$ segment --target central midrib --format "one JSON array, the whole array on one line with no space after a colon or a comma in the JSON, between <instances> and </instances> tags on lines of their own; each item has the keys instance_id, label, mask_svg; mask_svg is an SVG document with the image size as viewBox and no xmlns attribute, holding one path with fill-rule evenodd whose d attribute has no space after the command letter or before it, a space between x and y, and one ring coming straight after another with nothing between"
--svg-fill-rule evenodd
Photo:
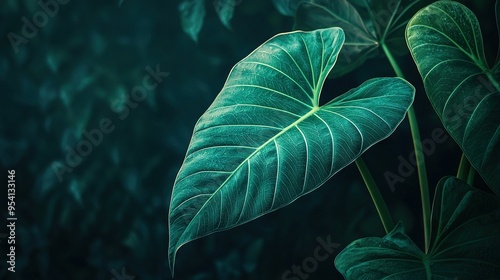
<instances>
[{"instance_id":1,"label":"central midrib","mask_svg":"<svg viewBox=\"0 0 500 280\"><path fill-rule=\"evenodd\" d=\"M309 117L317 112L321 107L317 106L313 106L310 111L301 117L291 124L286 127L280 132L265 142L261 145L241 162L219 187L215 190L207 200L200 208L200 209L192 219L188 226L192 224L190 223L195 220L198 215L205 206L219 190L225 186L226 184L239 169L256 154L261 151L264 147L300 123ZM185 230L182 235L180 240L184 234L188 230Z\"/></svg>"}]
</instances>

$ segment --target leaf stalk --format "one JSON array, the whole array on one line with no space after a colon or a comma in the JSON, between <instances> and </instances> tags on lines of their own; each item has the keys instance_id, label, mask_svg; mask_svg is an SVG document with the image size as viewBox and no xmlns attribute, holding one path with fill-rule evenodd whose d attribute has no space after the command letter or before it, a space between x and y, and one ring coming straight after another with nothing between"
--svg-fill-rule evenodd
<instances>
[{"instance_id":1,"label":"leaf stalk","mask_svg":"<svg viewBox=\"0 0 500 280\"><path fill-rule=\"evenodd\" d=\"M425 160L422 148L422 144L419 129L417 118L412 104L407 112L416 158L416 162L418 174L420 189L422 204L424 234L425 252L428 252L430 241L430 229L431 207L428 183L427 174L425 164ZM396 60L384 42L382 42L381 45L384 52L395 72L397 76L404 79L404 75Z\"/></svg>"},{"instance_id":2,"label":"leaf stalk","mask_svg":"<svg viewBox=\"0 0 500 280\"><path fill-rule=\"evenodd\" d=\"M360 156L355 162L359 170L367 188L374 203L377 211L382 222L384 229L387 234L393 230L395 226L387 206L373 178L370 172L363 159Z\"/></svg>"},{"instance_id":3,"label":"leaf stalk","mask_svg":"<svg viewBox=\"0 0 500 280\"><path fill-rule=\"evenodd\" d=\"M470 169L471 168L470 163L464 153L463 152L461 158L457 173L457 178L463 181L467 181Z\"/></svg>"}]
</instances>

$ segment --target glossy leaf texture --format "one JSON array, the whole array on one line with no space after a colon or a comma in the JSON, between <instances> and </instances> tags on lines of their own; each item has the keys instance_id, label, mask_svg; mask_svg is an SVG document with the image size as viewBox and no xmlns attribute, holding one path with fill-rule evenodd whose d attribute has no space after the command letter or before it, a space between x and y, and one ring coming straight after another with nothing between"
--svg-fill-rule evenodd
<instances>
[{"instance_id":1,"label":"glossy leaf texture","mask_svg":"<svg viewBox=\"0 0 500 280\"><path fill-rule=\"evenodd\" d=\"M421 251L405 233L402 225L398 224L394 230L383 238L370 237L357 240L346 247L335 259L335 266L344 275L345 279L374 279L413 279L417 280L428 279L495 279L500 273L500 200L494 196L472 188L464 182L453 177L445 177L438 184L434 200L432 214L431 238L430 251L426 254Z\"/></svg>"},{"instance_id":2,"label":"glossy leaf texture","mask_svg":"<svg viewBox=\"0 0 500 280\"><path fill-rule=\"evenodd\" d=\"M176 250L185 243L212 233L238 226L289 204L298 198L316 189L338 171L352 162L373 144L389 136L401 122L414 97L414 89L407 81L397 78L382 78L370 80L323 105L319 104L321 89L328 74L334 65L344 40L344 32L339 28L330 28L307 32L295 32L280 34L270 39L233 67L223 88L213 103L197 122L184 162L176 178L170 205L169 222L170 227L169 254L171 269L174 265Z\"/></svg>"},{"instance_id":3,"label":"glossy leaf texture","mask_svg":"<svg viewBox=\"0 0 500 280\"><path fill-rule=\"evenodd\" d=\"M182 27L183 31L190 36L192 40L196 42L198 39L199 32L201 31L206 13L205 6L205 0L183 0L179 5L179 9ZM236 6L241 3L242 0L214 0L216 1L211 1L220 20L225 27L230 28L230 21L233 17L235 5Z\"/></svg>"},{"instance_id":4,"label":"glossy leaf texture","mask_svg":"<svg viewBox=\"0 0 500 280\"><path fill-rule=\"evenodd\" d=\"M425 0L395 0L391 1L369 0L310 0L303 1L297 6L295 16L295 29L302 30L311 30L330 27L340 27L344 30L346 38L344 46L338 59L337 66L333 71L333 76L340 76L348 73L359 67L367 60L385 54L381 49L384 44L392 54L398 55L407 53L404 37L405 26L414 13L431 1Z\"/></svg>"},{"instance_id":5,"label":"glossy leaf texture","mask_svg":"<svg viewBox=\"0 0 500 280\"><path fill-rule=\"evenodd\" d=\"M459 145L473 166L482 176L495 193L500 196L500 69L498 61L493 68L489 68L485 58L483 47L483 41L478 21L474 14L465 6L457 2L441 1L433 4L418 12L408 25L406 33L408 45L422 77L427 95L446 129Z\"/></svg>"}]
</instances>

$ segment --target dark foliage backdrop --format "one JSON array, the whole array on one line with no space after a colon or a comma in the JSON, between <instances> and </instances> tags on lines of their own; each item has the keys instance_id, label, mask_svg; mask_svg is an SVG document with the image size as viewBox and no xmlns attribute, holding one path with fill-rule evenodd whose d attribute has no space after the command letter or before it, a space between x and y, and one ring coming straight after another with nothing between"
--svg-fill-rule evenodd
<instances>
[{"instance_id":1,"label":"dark foliage backdrop","mask_svg":"<svg viewBox=\"0 0 500 280\"><path fill-rule=\"evenodd\" d=\"M197 44L181 31L177 1L40 1L57 3L57 11L44 17L42 7L35 1L1 0L0 11L0 161L3 176L7 177L6 169L16 169L16 273L6 270L7 239L5 226L1 231L1 279L171 279L167 261L168 228L167 218L170 195L176 173L181 164L195 122L219 92L231 67L269 37L291 29L293 20L278 13L270 1L238 1L231 31L223 27L207 0L207 16ZM330 255L308 279L341 279L333 265L334 256L354 239L366 236L382 236L384 232L369 196L356 169L351 165L318 190L287 207L243 226L198 240L180 249L176 269L176 279L281 279L285 272L312 255L320 239L338 243L340 247ZM365 157L395 217L403 220L410 234L421 241L419 194L415 173L390 190L382 173L397 170L399 154L407 158L411 150L409 128L404 122L392 137L369 150ZM393 76L390 66L385 60L370 60L362 69L340 79L328 81L323 95L326 101L373 76ZM441 176L455 173L457 167L448 163L457 161L460 155L456 145L450 138L426 158L433 186ZM422 90L417 88L416 112L422 119L422 138L429 138L433 130L441 127ZM493 1L478 1L470 6L484 22L485 37L496 38L492 9ZM410 57L402 57L410 82L420 87L420 78ZM496 40L489 39L488 54L494 56ZM6 209L6 190L0 206ZM145 78L148 91L141 91ZM7 212L2 211L2 221L6 220Z\"/></svg>"}]
</instances>

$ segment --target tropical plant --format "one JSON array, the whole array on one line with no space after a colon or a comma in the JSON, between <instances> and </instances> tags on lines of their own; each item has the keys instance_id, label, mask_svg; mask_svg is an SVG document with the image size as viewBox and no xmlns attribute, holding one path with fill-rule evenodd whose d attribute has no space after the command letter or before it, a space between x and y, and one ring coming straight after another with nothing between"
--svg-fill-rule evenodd
<instances>
[{"instance_id":1,"label":"tropical plant","mask_svg":"<svg viewBox=\"0 0 500 280\"><path fill-rule=\"evenodd\" d=\"M183 244L215 232L235 227L289 204L301 196L313 191L344 167L355 162L369 191L387 234L384 238L370 237L354 241L337 256L334 264L346 279L489 279L500 274L500 163L500 60L490 67L485 58L481 33L476 16L464 5L451 1L364 1L354 0L286 1L274 0L277 9L285 15L295 15L295 31L276 35L264 43L233 67L221 92L197 123L182 166L175 180L169 212L169 256L172 274L177 251ZM420 186L424 235L424 248L420 248L407 236L400 222L395 227L390 213L361 155L370 147L393 133L407 114L410 123ZM422 146L416 115L412 105L415 89L405 79L394 54L404 54L408 48L420 72L427 96L444 126L463 151L456 178L449 175L440 180L436 188L432 209ZM398 78L374 78L324 104L320 104L320 96L325 79L343 75L360 67L366 60L378 56L386 56ZM472 186L476 170L495 194L486 193ZM496 8L498 24L500 7L497 2Z\"/></svg>"}]
</instances>

